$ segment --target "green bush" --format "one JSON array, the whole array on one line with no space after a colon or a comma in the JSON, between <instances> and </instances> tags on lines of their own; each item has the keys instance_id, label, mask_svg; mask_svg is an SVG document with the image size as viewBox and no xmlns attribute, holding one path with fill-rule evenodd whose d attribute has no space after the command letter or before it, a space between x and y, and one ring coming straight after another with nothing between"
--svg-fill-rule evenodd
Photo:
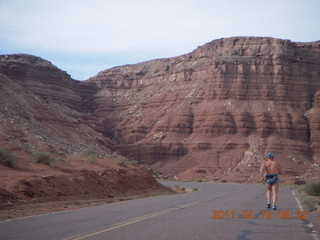
<instances>
[{"instance_id":1,"label":"green bush","mask_svg":"<svg viewBox=\"0 0 320 240\"><path fill-rule=\"evenodd\" d=\"M129 160L124 158L118 158L117 165L124 167L128 167L127 166L129 162Z\"/></svg>"},{"instance_id":2,"label":"green bush","mask_svg":"<svg viewBox=\"0 0 320 240\"><path fill-rule=\"evenodd\" d=\"M31 156L31 160L37 163L43 163L51 166L55 160L52 156L51 158L51 153L47 152L37 152L35 153Z\"/></svg>"},{"instance_id":3,"label":"green bush","mask_svg":"<svg viewBox=\"0 0 320 240\"><path fill-rule=\"evenodd\" d=\"M320 204L320 200L317 200L316 197L312 196L303 195L302 199L304 206L309 210L307 211L312 211L317 210L317 209Z\"/></svg>"},{"instance_id":4,"label":"green bush","mask_svg":"<svg viewBox=\"0 0 320 240\"><path fill-rule=\"evenodd\" d=\"M134 165L138 165L138 161L134 160L130 160L130 162L129 160L130 164Z\"/></svg>"},{"instance_id":5,"label":"green bush","mask_svg":"<svg viewBox=\"0 0 320 240\"><path fill-rule=\"evenodd\" d=\"M176 186L179 190L180 191L184 192L186 190L185 187L179 186L181 185L176 185Z\"/></svg>"},{"instance_id":6,"label":"green bush","mask_svg":"<svg viewBox=\"0 0 320 240\"><path fill-rule=\"evenodd\" d=\"M94 149L88 148L89 149L85 149L83 152L84 155L86 156L97 155L97 153Z\"/></svg>"},{"instance_id":7,"label":"green bush","mask_svg":"<svg viewBox=\"0 0 320 240\"><path fill-rule=\"evenodd\" d=\"M90 155L88 156L87 157L87 161L92 164L97 164L98 162L98 160L96 156L94 155Z\"/></svg>"},{"instance_id":8,"label":"green bush","mask_svg":"<svg viewBox=\"0 0 320 240\"><path fill-rule=\"evenodd\" d=\"M87 150L86 148L83 152L84 157L85 155L86 161L87 161L92 164L97 164L98 162L97 152L93 149L89 148Z\"/></svg>"},{"instance_id":9,"label":"green bush","mask_svg":"<svg viewBox=\"0 0 320 240\"><path fill-rule=\"evenodd\" d=\"M127 167L128 163L129 164L137 165L139 163L135 160L131 160L127 158L122 156L118 156L117 158L118 162L117 160L117 165L124 167Z\"/></svg>"},{"instance_id":10,"label":"green bush","mask_svg":"<svg viewBox=\"0 0 320 240\"><path fill-rule=\"evenodd\" d=\"M6 166L10 167L14 167L14 166L16 159L15 157L10 150L0 147L0 163L1 163Z\"/></svg>"},{"instance_id":11,"label":"green bush","mask_svg":"<svg viewBox=\"0 0 320 240\"><path fill-rule=\"evenodd\" d=\"M312 183L307 185L306 184L305 191L307 195L316 196L320 196L320 182L316 183Z\"/></svg>"}]
</instances>

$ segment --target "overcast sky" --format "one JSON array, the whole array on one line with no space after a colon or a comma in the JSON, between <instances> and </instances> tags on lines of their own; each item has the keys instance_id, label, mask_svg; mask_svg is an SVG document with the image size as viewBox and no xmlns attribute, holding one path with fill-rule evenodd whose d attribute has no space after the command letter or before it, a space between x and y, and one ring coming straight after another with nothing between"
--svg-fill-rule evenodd
<instances>
[{"instance_id":1,"label":"overcast sky","mask_svg":"<svg viewBox=\"0 0 320 240\"><path fill-rule=\"evenodd\" d=\"M107 68L149 60L157 58L172 57L190 52L197 47L215 39L237 36L265 36L293 40L291 41L307 42L320 40L320 0L13 0L12 0L0 0L0 54L27 53L45 58L61 69L66 70L74 79L84 80Z\"/></svg>"}]
</instances>

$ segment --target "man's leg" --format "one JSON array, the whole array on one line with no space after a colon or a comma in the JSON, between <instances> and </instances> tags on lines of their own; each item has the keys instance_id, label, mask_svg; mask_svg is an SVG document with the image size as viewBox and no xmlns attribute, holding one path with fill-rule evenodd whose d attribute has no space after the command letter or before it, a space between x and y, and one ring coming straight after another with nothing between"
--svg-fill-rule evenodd
<instances>
[{"instance_id":1,"label":"man's leg","mask_svg":"<svg viewBox=\"0 0 320 240\"><path fill-rule=\"evenodd\" d=\"M273 201L273 207L277 208L276 207L276 204L278 199L279 185L279 183L276 183L272 185L272 189Z\"/></svg>"},{"instance_id":2,"label":"man's leg","mask_svg":"<svg viewBox=\"0 0 320 240\"><path fill-rule=\"evenodd\" d=\"M268 202L267 203L269 208L270 208L271 202L271 198L272 186L268 184L267 185L267 200Z\"/></svg>"}]
</instances>

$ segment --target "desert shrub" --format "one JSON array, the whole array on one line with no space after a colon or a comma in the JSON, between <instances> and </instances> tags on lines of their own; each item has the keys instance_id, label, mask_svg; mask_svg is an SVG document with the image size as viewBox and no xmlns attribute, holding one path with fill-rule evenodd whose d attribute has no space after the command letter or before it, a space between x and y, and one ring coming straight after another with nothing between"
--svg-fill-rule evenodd
<instances>
[{"instance_id":1,"label":"desert shrub","mask_svg":"<svg viewBox=\"0 0 320 240\"><path fill-rule=\"evenodd\" d=\"M194 192L198 191L198 188L194 187L192 189L193 193Z\"/></svg>"},{"instance_id":2,"label":"desert shrub","mask_svg":"<svg viewBox=\"0 0 320 240\"><path fill-rule=\"evenodd\" d=\"M197 182L202 182L202 179L193 179L190 181Z\"/></svg>"},{"instance_id":3,"label":"desert shrub","mask_svg":"<svg viewBox=\"0 0 320 240\"><path fill-rule=\"evenodd\" d=\"M138 165L138 161L134 160L129 160L130 164L137 165Z\"/></svg>"},{"instance_id":4,"label":"desert shrub","mask_svg":"<svg viewBox=\"0 0 320 240\"><path fill-rule=\"evenodd\" d=\"M86 149L84 152L84 154L86 158L87 161L92 164L97 164L97 154L95 150L93 149Z\"/></svg>"},{"instance_id":5,"label":"desert shrub","mask_svg":"<svg viewBox=\"0 0 320 240\"><path fill-rule=\"evenodd\" d=\"M131 160L127 158L122 156L118 156L117 159L117 165L124 167L127 167L128 163L129 164L137 165L139 163L135 160Z\"/></svg>"},{"instance_id":6,"label":"desert shrub","mask_svg":"<svg viewBox=\"0 0 320 240\"><path fill-rule=\"evenodd\" d=\"M32 153L31 160L37 163L43 163L51 166L55 160L51 155L49 152L37 152L33 154Z\"/></svg>"},{"instance_id":7,"label":"desert shrub","mask_svg":"<svg viewBox=\"0 0 320 240\"><path fill-rule=\"evenodd\" d=\"M303 203L303 205L309 210L307 211L312 211L317 210L317 209L320 204L320 200L317 200L316 197L313 196L303 195L302 199Z\"/></svg>"},{"instance_id":8,"label":"desert shrub","mask_svg":"<svg viewBox=\"0 0 320 240\"><path fill-rule=\"evenodd\" d=\"M222 183L226 183L228 181L224 179L219 180L218 182Z\"/></svg>"},{"instance_id":9,"label":"desert shrub","mask_svg":"<svg viewBox=\"0 0 320 240\"><path fill-rule=\"evenodd\" d=\"M178 191L180 191L184 192L186 190L185 187L178 185L177 185L174 187L178 189Z\"/></svg>"},{"instance_id":10,"label":"desert shrub","mask_svg":"<svg viewBox=\"0 0 320 240\"><path fill-rule=\"evenodd\" d=\"M83 153L85 156L96 155L97 153L94 149L88 148L89 149L85 149L83 152Z\"/></svg>"},{"instance_id":11,"label":"desert shrub","mask_svg":"<svg viewBox=\"0 0 320 240\"><path fill-rule=\"evenodd\" d=\"M6 166L10 167L14 167L14 166L16 159L15 157L10 150L0 147L0 163L1 163Z\"/></svg>"},{"instance_id":12,"label":"desert shrub","mask_svg":"<svg viewBox=\"0 0 320 240\"><path fill-rule=\"evenodd\" d=\"M92 164L97 164L98 162L98 160L96 156L94 155L90 155L88 156L87 157L87 161Z\"/></svg>"},{"instance_id":13,"label":"desert shrub","mask_svg":"<svg viewBox=\"0 0 320 240\"><path fill-rule=\"evenodd\" d=\"M129 162L130 161L126 158L122 157L118 157L117 164L118 165L123 167L127 167L127 166Z\"/></svg>"},{"instance_id":14,"label":"desert shrub","mask_svg":"<svg viewBox=\"0 0 320 240\"><path fill-rule=\"evenodd\" d=\"M320 196L320 182L316 182L318 183L312 183L305 186L305 191L307 195L316 196Z\"/></svg>"},{"instance_id":15,"label":"desert shrub","mask_svg":"<svg viewBox=\"0 0 320 240\"><path fill-rule=\"evenodd\" d=\"M97 164L98 162L97 152L93 149L85 149L83 152L83 154L88 162L92 164Z\"/></svg>"}]
</instances>

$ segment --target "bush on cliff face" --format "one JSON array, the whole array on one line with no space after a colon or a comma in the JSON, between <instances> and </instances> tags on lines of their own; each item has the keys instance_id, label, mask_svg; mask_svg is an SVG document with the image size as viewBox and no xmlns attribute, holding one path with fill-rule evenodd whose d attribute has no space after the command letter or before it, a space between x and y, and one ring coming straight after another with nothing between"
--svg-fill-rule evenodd
<instances>
[{"instance_id":1,"label":"bush on cliff face","mask_svg":"<svg viewBox=\"0 0 320 240\"><path fill-rule=\"evenodd\" d=\"M128 159L128 158L122 156L118 156L117 158L118 162L117 160L117 165L124 167L127 167L128 163L129 164L137 165L138 163L137 161Z\"/></svg>"},{"instance_id":2,"label":"bush on cliff face","mask_svg":"<svg viewBox=\"0 0 320 240\"><path fill-rule=\"evenodd\" d=\"M15 157L10 150L0 147L0 163L6 166L10 167L14 167L15 162L16 158Z\"/></svg>"},{"instance_id":3,"label":"bush on cliff face","mask_svg":"<svg viewBox=\"0 0 320 240\"><path fill-rule=\"evenodd\" d=\"M52 165L55 160L51 155L49 152L37 152L33 154L30 159L35 162L38 163L42 163L52 166Z\"/></svg>"},{"instance_id":4,"label":"bush on cliff face","mask_svg":"<svg viewBox=\"0 0 320 240\"><path fill-rule=\"evenodd\" d=\"M92 164L97 164L98 159L97 158L97 152L93 149L85 149L83 153L83 154L88 162Z\"/></svg>"}]
</instances>

